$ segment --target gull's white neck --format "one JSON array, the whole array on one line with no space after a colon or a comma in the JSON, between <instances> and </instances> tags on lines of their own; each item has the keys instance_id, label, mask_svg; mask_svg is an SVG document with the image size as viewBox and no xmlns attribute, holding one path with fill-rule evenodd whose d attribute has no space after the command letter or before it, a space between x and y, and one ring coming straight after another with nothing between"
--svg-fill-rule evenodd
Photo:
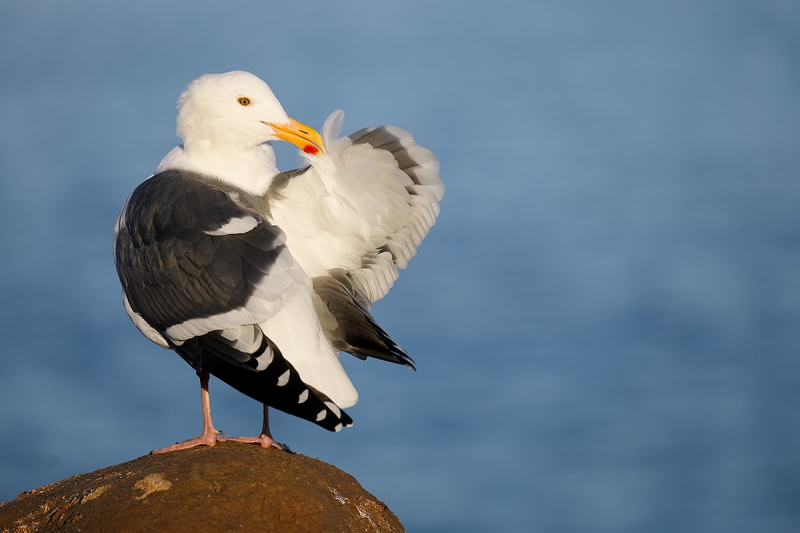
<instances>
[{"instance_id":1,"label":"gull's white neck","mask_svg":"<svg viewBox=\"0 0 800 533\"><path fill-rule=\"evenodd\" d=\"M227 146L225 150L217 150L209 143L197 143L187 146L183 145L176 147L167 154L157 167L155 173L171 169L187 170L203 174L239 188L248 193L259 196L265 193L273 179L279 172L276 163L275 154L271 144L267 142L250 149L233 149Z\"/></svg>"}]
</instances>

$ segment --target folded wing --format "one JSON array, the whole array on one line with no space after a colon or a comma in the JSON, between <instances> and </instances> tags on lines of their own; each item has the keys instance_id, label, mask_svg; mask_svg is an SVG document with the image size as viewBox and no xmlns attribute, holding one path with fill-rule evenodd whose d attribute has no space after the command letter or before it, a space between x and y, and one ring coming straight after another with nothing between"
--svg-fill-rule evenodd
<instances>
[{"instance_id":1,"label":"folded wing","mask_svg":"<svg viewBox=\"0 0 800 533\"><path fill-rule=\"evenodd\" d=\"M310 279L294 260L285 243L286 236L279 227L267 221L260 212L241 203L242 194L230 192L196 173L171 169L148 179L134 191L120 214L115 233L115 261L122 285L125 307L135 324L150 339L177 352L198 371L208 371L237 389L259 401L336 431L352 422L337 406L355 404L356 392L327 343L299 352L268 337L270 324L306 301L312 311L295 319L307 322L292 325L302 338L323 334L310 302Z\"/></svg>"}]
</instances>

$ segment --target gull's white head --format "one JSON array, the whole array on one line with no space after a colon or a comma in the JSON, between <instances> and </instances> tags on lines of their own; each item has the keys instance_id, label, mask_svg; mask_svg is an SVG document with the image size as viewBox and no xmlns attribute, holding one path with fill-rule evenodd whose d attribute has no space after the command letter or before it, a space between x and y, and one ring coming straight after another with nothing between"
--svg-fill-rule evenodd
<instances>
[{"instance_id":1,"label":"gull's white head","mask_svg":"<svg viewBox=\"0 0 800 533\"><path fill-rule=\"evenodd\" d=\"M297 145L305 152L315 154L325 150L318 132L290 118L284 110L268 85L255 75L241 70L220 74L206 74L190 83L179 99L178 105L177 132L183 141L185 149L190 150L195 146L220 150L249 150L268 141L285 140Z\"/></svg>"}]
</instances>

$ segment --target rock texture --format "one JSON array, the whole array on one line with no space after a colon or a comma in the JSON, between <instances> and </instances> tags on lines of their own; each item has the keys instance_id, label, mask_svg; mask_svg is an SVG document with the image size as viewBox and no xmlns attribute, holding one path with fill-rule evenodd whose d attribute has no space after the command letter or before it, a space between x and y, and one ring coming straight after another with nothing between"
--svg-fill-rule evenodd
<instances>
[{"instance_id":1,"label":"rock texture","mask_svg":"<svg viewBox=\"0 0 800 533\"><path fill-rule=\"evenodd\" d=\"M32 532L183 532L273 531L282 533L305 532L350 532L389 533L404 532L402 525L385 505L363 489L353 477L328 464L302 455L237 443L222 443L212 448L201 447L157 456L146 456L121 464L74 477L22 494L11 502L0 504L0 533Z\"/></svg>"}]
</instances>

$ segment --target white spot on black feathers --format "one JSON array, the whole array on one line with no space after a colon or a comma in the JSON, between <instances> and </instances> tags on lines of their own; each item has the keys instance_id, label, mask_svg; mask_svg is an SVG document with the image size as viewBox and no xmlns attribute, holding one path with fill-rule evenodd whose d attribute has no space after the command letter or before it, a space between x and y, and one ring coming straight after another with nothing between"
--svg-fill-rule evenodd
<instances>
[{"instance_id":1,"label":"white spot on black feathers","mask_svg":"<svg viewBox=\"0 0 800 533\"><path fill-rule=\"evenodd\" d=\"M316 421L319 422L326 418L327 412L327 410L322 410L317 414Z\"/></svg>"},{"instance_id":2,"label":"white spot on black feathers","mask_svg":"<svg viewBox=\"0 0 800 533\"><path fill-rule=\"evenodd\" d=\"M299 404L305 402L308 398L309 394L309 390L305 389L299 396L298 401Z\"/></svg>"},{"instance_id":3,"label":"white spot on black feathers","mask_svg":"<svg viewBox=\"0 0 800 533\"><path fill-rule=\"evenodd\" d=\"M337 418L341 418L341 411L337 405L332 402L328 401L325 401L324 404L334 413Z\"/></svg>"},{"instance_id":4,"label":"white spot on black feathers","mask_svg":"<svg viewBox=\"0 0 800 533\"><path fill-rule=\"evenodd\" d=\"M278 379L277 384L278 387L282 387L286 385L289 381L291 372L287 369Z\"/></svg>"},{"instance_id":5,"label":"white spot on black feathers","mask_svg":"<svg viewBox=\"0 0 800 533\"><path fill-rule=\"evenodd\" d=\"M273 360L273 350L268 346L264 352L260 355L256 357L257 365L256 370L261 371L265 370Z\"/></svg>"}]
</instances>

